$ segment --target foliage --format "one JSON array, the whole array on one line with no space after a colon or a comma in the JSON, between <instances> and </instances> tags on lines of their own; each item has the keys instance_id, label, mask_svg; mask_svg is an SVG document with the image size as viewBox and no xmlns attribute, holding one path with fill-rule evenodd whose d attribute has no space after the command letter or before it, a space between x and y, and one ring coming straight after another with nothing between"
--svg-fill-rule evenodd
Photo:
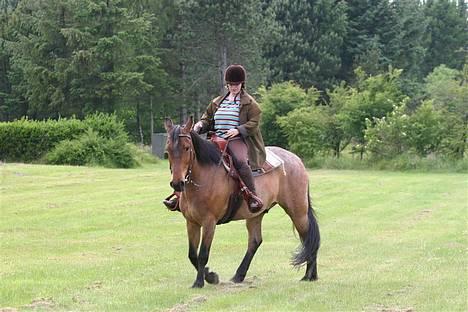
<instances>
[{"instance_id":1,"label":"foliage","mask_svg":"<svg viewBox=\"0 0 468 312\"><path fill-rule=\"evenodd\" d=\"M86 132L77 138L72 140L64 140L59 143L45 156L47 163L58 165L94 165L115 168L130 168L135 167L137 163L134 158L134 151L123 137L111 138L104 138L90 128Z\"/></svg>"},{"instance_id":2,"label":"foliage","mask_svg":"<svg viewBox=\"0 0 468 312\"><path fill-rule=\"evenodd\" d=\"M359 67L356 71L358 79L356 87L351 89L341 111L338 114L337 118L342 125L344 133L354 142L355 146L363 146L364 142L364 132L366 128L366 120L375 120L372 118L380 118L384 117L392 110L394 106L401 102L404 96L399 88L398 82L401 70L389 68L385 73L373 76L367 76ZM362 157L363 150L360 151Z\"/></svg>"},{"instance_id":3,"label":"foliage","mask_svg":"<svg viewBox=\"0 0 468 312\"><path fill-rule=\"evenodd\" d=\"M425 56L424 65L425 73L429 73L436 67L443 64L451 68L460 69L466 62L466 43L468 40L468 33L466 30L468 25L467 16L467 6L466 1L434 0L426 1L425 10L425 15L428 22L428 26L427 31L430 38L427 48L427 52Z\"/></svg>"},{"instance_id":4,"label":"foliage","mask_svg":"<svg viewBox=\"0 0 468 312\"><path fill-rule=\"evenodd\" d=\"M464 158L467 144L468 120L468 65L465 65L462 71L453 70L441 65L426 77L425 91L428 98L432 100L436 109L441 110L446 119L445 126L446 133L442 142L442 149L445 154L460 158Z\"/></svg>"},{"instance_id":5,"label":"foliage","mask_svg":"<svg viewBox=\"0 0 468 312\"><path fill-rule=\"evenodd\" d=\"M424 1L410 0L352 0L348 1L262 0L232 1L199 0L53 0L2 0L0 4L0 121L57 119L75 117L81 119L95 112L115 113L124 125L132 141L148 145L152 132L163 131L163 118L169 116L185 121L188 114L194 114L197 120L211 98L226 91L223 85L223 71L230 63L242 63L248 69L247 88L255 97L258 85L266 84L266 90L273 89L275 84L290 80L305 89L316 88L321 92L320 120L326 117L328 147L322 146L320 154L332 151L337 157L350 143L353 150L364 155L366 119L383 118L407 96L406 108L411 115L426 99L450 121L441 124L451 137L445 136L438 145L438 152L464 158L468 120L467 77L468 67L462 68L466 62L467 22L467 1L433 0ZM285 110L265 105L266 143L288 147L287 139L276 121L276 117L283 117L298 106L285 103ZM315 106L315 100L299 106ZM260 95L265 95L265 89L260 89Z\"/></svg>"},{"instance_id":6,"label":"foliage","mask_svg":"<svg viewBox=\"0 0 468 312\"><path fill-rule=\"evenodd\" d=\"M312 158L325 151L327 146L328 136L327 130L331 127L328 126L329 121L328 116L324 110L319 107L302 107L293 110L286 115L288 116L278 117L277 122L283 133L285 133L287 137L290 150L304 158Z\"/></svg>"},{"instance_id":7,"label":"foliage","mask_svg":"<svg viewBox=\"0 0 468 312\"><path fill-rule=\"evenodd\" d=\"M410 81L418 81L424 74L422 67L427 50L427 43L429 39L427 33L428 20L424 14L424 5L421 1L407 0L396 0L392 2L396 16L397 26L397 32L393 40L396 47L392 52L391 58L393 59L392 66L403 69L403 76L409 77Z\"/></svg>"},{"instance_id":8,"label":"foliage","mask_svg":"<svg viewBox=\"0 0 468 312\"><path fill-rule=\"evenodd\" d=\"M367 121L367 128L365 132L366 142L366 148L372 157L379 159L391 159L396 158L403 153L413 154L419 157L436 156L440 157L455 156L459 156L457 153L460 144L466 144L459 139L463 134L460 128L461 124L454 121L451 114L436 109L431 101L425 101L417 110L408 115L405 111L406 107L404 104L396 107L390 115L379 119L374 118L374 122Z\"/></svg>"},{"instance_id":9,"label":"foliage","mask_svg":"<svg viewBox=\"0 0 468 312\"><path fill-rule=\"evenodd\" d=\"M278 117L285 116L291 111L297 108L312 106L316 103L319 97L319 93L314 87L306 91L296 84L292 82L285 82L283 83L275 84L269 89L263 87L259 89L260 98L262 113L261 130L266 145L274 145L282 147L288 147L287 134L281 131L270 131L273 129L280 129L277 120Z\"/></svg>"},{"instance_id":10,"label":"foliage","mask_svg":"<svg viewBox=\"0 0 468 312\"><path fill-rule=\"evenodd\" d=\"M331 151L335 157L340 157L340 153L346 146L345 135L337 119L337 113L340 109L340 98L346 90L343 88L338 88L331 94L329 105L324 105L304 107L297 108L287 114L286 116L278 117L277 120L282 132L286 134L288 145L292 151L296 153L305 159L309 159L321 155L330 155Z\"/></svg>"},{"instance_id":11,"label":"foliage","mask_svg":"<svg viewBox=\"0 0 468 312\"><path fill-rule=\"evenodd\" d=\"M168 35L170 39L170 47L174 52L171 57L175 63L175 69L179 83L180 114L183 121L188 112L197 112L204 109L213 97L226 92L224 88L224 71L228 65L235 63L243 64L247 72L247 87L254 89L264 81L265 71L264 61L262 57L262 45L270 38L271 28L270 13L260 0L230 1L203 0L199 1L184 0L175 1L177 10L174 27Z\"/></svg>"},{"instance_id":12,"label":"foliage","mask_svg":"<svg viewBox=\"0 0 468 312\"><path fill-rule=\"evenodd\" d=\"M89 116L83 121L75 119L66 119L38 121L29 120L25 118L17 121L0 123L0 159L11 161L22 161L29 162L38 160L60 142L64 140L71 140L78 137L90 128L104 140L114 140L120 142L127 142L128 139L122 122L118 121L116 115L94 114Z\"/></svg>"},{"instance_id":13,"label":"foliage","mask_svg":"<svg viewBox=\"0 0 468 312\"><path fill-rule=\"evenodd\" d=\"M396 105L394 109L389 116L380 118L374 118L373 121L367 119L366 122L365 138L366 142L366 149L374 158L383 159L390 159L395 157L408 150L408 128L410 124L409 118L405 113L405 106L404 103L400 105Z\"/></svg>"},{"instance_id":14,"label":"foliage","mask_svg":"<svg viewBox=\"0 0 468 312\"><path fill-rule=\"evenodd\" d=\"M266 43L266 59L270 62L271 82L294 81L304 88L316 87L323 90L332 86L336 81L336 76L341 66L341 59L340 55L347 26L346 5L344 1L320 0L311 2L306 0L294 1L277 0L272 3L274 13L277 26L277 35L275 39Z\"/></svg>"},{"instance_id":15,"label":"foliage","mask_svg":"<svg viewBox=\"0 0 468 312\"><path fill-rule=\"evenodd\" d=\"M348 25L342 52L342 58L343 66L341 70L341 79L349 82L353 82L353 71L360 66L366 72L372 75L376 75L386 69L392 62L392 55L399 49L398 45L397 36L400 30L399 25L397 21L398 17L394 9L387 0L378 0L374 1L360 0L347 1L347 11Z\"/></svg>"},{"instance_id":16,"label":"foliage","mask_svg":"<svg viewBox=\"0 0 468 312\"><path fill-rule=\"evenodd\" d=\"M83 132L86 128L84 124L78 120L74 119L67 119L40 121L34 121L24 118L17 121L0 123L0 159L4 161L20 161L29 162L37 160L43 156L48 151L61 141L76 136Z\"/></svg>"}]
</instances>

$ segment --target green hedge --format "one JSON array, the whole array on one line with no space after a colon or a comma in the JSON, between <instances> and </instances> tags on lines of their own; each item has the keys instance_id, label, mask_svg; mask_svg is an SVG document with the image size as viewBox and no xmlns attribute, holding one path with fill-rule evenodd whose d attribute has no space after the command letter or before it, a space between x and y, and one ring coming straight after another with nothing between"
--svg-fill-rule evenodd
<instances>
[{"instance_id":1,"label":"green hedge","mask_svg":"<svg viewBox=\"0 0 468 312\"><path fill-rule=\"evenodd\" d=\"M129 168L137 166L134 153L129 143L122 137L108 139L101 136L91 129L89 129L77 139L60 141L46 156L46 163L60 165L94 165L115 168Z\"/></svg>"},{"instance_id":2,"label":"green hedge","mask_svg":"<svg viewBox=\"0 0 468 312\"><path fill-rule=\"evenodd\" d=\"M107 139L116 139L120 142L128 140L123 123L118 121L115 115L108 115L99 113L87 116L83 121L76 119L66 119L39 121L34 121L26 119L16 120L18 121L0 123L0 160L7 161L29 162L38 161L62 141L77 139L89 129L93 130L100 137Z\"/></svg>"}]
</instances>

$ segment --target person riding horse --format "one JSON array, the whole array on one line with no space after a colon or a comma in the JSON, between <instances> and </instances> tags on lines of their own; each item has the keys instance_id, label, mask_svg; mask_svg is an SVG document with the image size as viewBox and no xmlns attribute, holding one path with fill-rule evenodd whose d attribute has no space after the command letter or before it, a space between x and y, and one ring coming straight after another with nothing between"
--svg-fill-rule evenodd
<instances>
[{"instance_id":1,"label":"person riding horse","mask_svg":"<svg viewBox=\"0 0 468 312\"><path fill-rule=\"evenodd\" d=\"M261 169L266 157L265 147L259 126L261 115L261 110L258 104L253 97L246 92L245 88L246 72L243 66L238 64L233 64L228 67L225 72L225 80L228 91L225 95L215 98L208 106L201 118L195 125L193 129L196 132L201 134L210 131L214 131L215 135L223 139L228 140L227 150L233 159L234 166L238 172L241 179L248 189L248 207L251 212L258 212L264 206L261 200L257 195L252 170ZM175 194L177 198L171 199L167 198L163 202L169 210L178 210L178 201L179 195Z\"/></svg>"}]
</instances>

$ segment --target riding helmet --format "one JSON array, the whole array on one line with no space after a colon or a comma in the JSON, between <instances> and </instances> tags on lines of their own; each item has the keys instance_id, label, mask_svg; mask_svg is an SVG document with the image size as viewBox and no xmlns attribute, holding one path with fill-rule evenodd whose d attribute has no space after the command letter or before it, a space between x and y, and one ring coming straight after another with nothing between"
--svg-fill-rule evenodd
<instances>
[{"instance_id":1,"label":"riding helmet","mask_svg":"<svg viewBox=\"0 0 468 312\"><path fill-rule=\"evenodd\" d=\"M225 79L226 83L240 83L245 81L246 76L246 72L243 66L238 64L229 65L225 72Z\"/></svg>"}]
</instances>

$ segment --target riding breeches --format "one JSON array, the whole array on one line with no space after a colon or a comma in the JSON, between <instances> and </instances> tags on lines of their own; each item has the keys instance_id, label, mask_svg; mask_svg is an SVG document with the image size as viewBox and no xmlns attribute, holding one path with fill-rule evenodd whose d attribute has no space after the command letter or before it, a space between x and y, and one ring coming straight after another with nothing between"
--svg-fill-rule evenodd
<instances>
[{"instance_id":1,"label":"riding breeches","mask_svg":"<svg viewBox=\"0 0 468 312\"><path fill-rule=\"evenodd\" d=\"M234 165L238 172L241 178L249 190L254 193L256 192L255 187L253 176L250 167L248 163L248 147L244 141L241 137L237 137L231 140L230 140L227 147L230 155L232 156Z\"/></svg>"}]
</instances>

